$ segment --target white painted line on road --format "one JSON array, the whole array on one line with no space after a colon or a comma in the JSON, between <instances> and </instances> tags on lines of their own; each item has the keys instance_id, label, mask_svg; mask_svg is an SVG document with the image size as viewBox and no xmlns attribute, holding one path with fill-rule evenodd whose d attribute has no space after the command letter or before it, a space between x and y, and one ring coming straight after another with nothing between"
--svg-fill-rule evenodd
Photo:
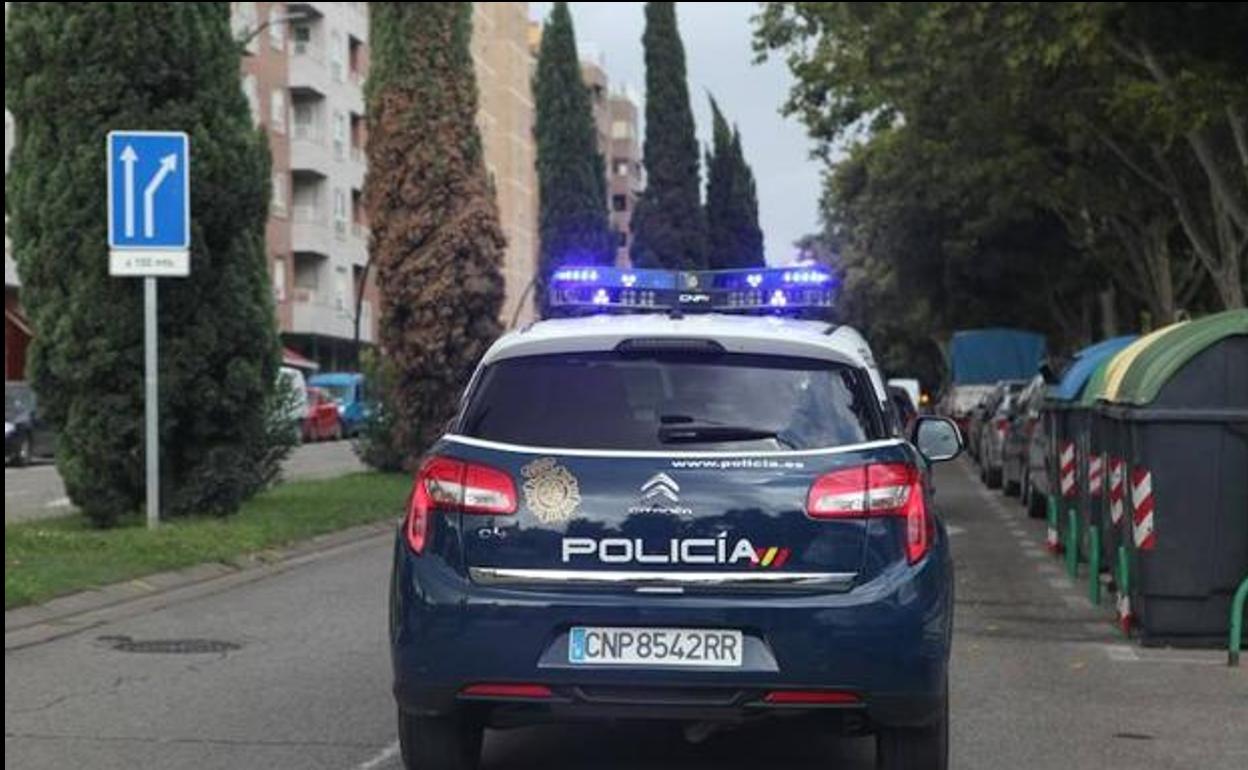
<instances>
[{"instance_id":1,"label":"white painted line on road","mask_svg":"<svg viewBox=\"0 0 1248 770\"><path fill-rule=\"evenodd\" d=\"M1062 596L1063 601L1069 608L1076 609L1085 609L1089 607L1090 603L1084 597L1076 595Z\"/></svg>"},{"instance_id":2,"label":"white painted line on road","mask_svg":"<svg viewBox=\"0 0 1248 770\"><path fill-rule=\"evenodd\" d=\"M73 505L68 497L61 497L51 500L44 504L44 508L53 508L68 507Z\"/></svg>"},{"instance_id":3,"label":"white painted line on road","mask_svg":"<svg viewBox=\"0 0 1248 770\"><path fill-rule=\"evenodd\" d=\"M1023 549L1023 553L1026 558L1035 559L1042 559L1045 555L1043 550L1030 545Z\"/></svg>"},{"instance_id":4,"label":"white painted line on road","mask_svg":"<svg viewBox=\"0 0 1248 770\"><path fill-rule=\"evenodd\" d=\"M352 770L376 770L381 767L392 759L398 756L400 750L398 741L396 740L378 753L362 763L355 766Z\"/></svg>"},{"instance_id":5,"label":"white painted line on road","mask_svg":"<svg viewBox=\"0 0 1248 770\"><path fill-rule=\"evenodd\" d=\"M964 534L966 532L965 528L955 525L949 525L946 530L949 536L955 536Z\"/></svg>"},{"instance_id":6,"label":"white painted line on road","mask_svg":"<svg viewBox=\"0 0 1248 770\"><path fill-rule=\"evenodd\" d=\"M1057 565L1048 562L1037 565L1037 570L1044 574L1057 576L1061 574L1062 570Z\"/></svg>"},{"instance_id":7,"label":"white painted line on road","mask_svg":"<svg viewBox=\"0 0 1248 770\"><path fill-rule=\"evenodd\" d=\"M1074 587L1074 583L1068 578L1063 576L1061 577L1051 578L1048 582L1051 587L1061 590L1072 590Z\"/></svg>"},{"instance_id":8,"label":"white painted line on road","mask_svg":"<svg viewBox=\"0 0 1248 770\"><path fill-rule=\"evenodd\" d=\"M1138 662L1139 658L1138 654L1134 648L1123 645L1102 645L1102 648L1112 662Z\"/></svg>"}]
</instances>

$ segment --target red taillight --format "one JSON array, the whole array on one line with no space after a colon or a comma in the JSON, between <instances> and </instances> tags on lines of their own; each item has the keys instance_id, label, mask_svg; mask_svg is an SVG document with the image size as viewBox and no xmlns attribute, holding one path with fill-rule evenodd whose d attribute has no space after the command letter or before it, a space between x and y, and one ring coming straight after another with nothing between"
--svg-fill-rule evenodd
<instances>
[{"instance_id":1,"label":"red taillight","mask_svg":"<svg viewBox=\"0 0 1248 770\"><path fill-rule=\"evenodd\" d=\"M554 696L551 689L545 685L535 684L493 683L480 683L465 687L460 692L460 696L473 697L512 698L521 699L548 699Z\"/></svg>"},{"instance_id":2,"label":"red taillight","mask_svg":"<svg viewBox=\"0 0 1248 770\"><path fill-rule=\"evenodd\" d=\"M925 555L930 545L929 523L925 508L922 476L914 466L903 463L886 463L841 469L825 474L817 479L808 493L807 514L815 519L861 518L876 516L897 516L906 519L906 549L909 562L914 564Z\"/></svg>"},{"instance_id":3,"label":"red taillight","mask_svg":"<svg viewBox=\"0 0 1248 770\"><path fill-rule=\"evenodd\" d=\"M1009 424L1009 420L1004 418L996 420L996 427L998 432L1003 435L1007 432Z\"/></svg>"},{"instance_id":4,"label":"red taillight","mask_svg":"<svg viewBox=\"0 0 1248 770\"><path fill-rule=\"evenodd\" d=\"M517 500L514 482L507 473L492 467L436 456L427 460L418 471L410 500L405 530L409 547L416 553L422 553L425 544L432 510L437 510L482 515L508 515L516 512Z\"/></svg>"},{"instance_id":5,"label":"red taillight","mask_svg":"<svg viewBox=\"0 0 1248 770\"><path fill-rule=\"evenodd\" d=\"M768 692L764 697L764 702L779 705L816 705L855 704L860 702L859 696L855 693L840 691L814 690L779 690Z\"/></svg>"}]
</instances>

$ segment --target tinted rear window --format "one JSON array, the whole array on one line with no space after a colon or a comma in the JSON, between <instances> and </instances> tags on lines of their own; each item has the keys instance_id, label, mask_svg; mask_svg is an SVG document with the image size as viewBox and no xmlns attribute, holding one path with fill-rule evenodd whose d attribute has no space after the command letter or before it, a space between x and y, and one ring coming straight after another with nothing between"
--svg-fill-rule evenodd
<instances>
[{"instance_id":1,"label":"tinted rear window","mask_svg":"<svg viewBox=\"0 0 1248 770\"><path fill-rule=\"evenodd\" d=\"M709 449L767 451L832 447L882 438L881 416L865 374L855 368L808 359L728 354L711 356L623 355L613 352L509 358L488 366L474 390L460 427L465 435L488 440L534 446L592 449L667 450ZM672 441L672 428L701 427L707 434L737 428L776 434L772 437L743 437L726 440L695 438Z\"/></svg>"}]
</instances>

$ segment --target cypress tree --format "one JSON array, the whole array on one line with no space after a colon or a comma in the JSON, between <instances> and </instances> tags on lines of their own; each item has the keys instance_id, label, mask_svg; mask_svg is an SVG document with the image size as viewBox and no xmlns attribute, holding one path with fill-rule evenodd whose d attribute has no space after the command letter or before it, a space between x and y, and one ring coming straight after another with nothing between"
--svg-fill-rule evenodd
<instances>
[{"instance_id":1,"label":"cypress tree","mask_svg":"<svg viewBox=\"0 0 1248 770\"><path fill-rule=\"evenodd\" d=\"M633 240L630 250L632 261L637 267L665 267L683 269L702 269L706 267L706 225L700 197L699 150L688 93L684 52L677 27L675 2L648 2L645 9L646 23L643 39L646 73L645 135L643 151L648 185L637 202L632 221Z\"/></svg>"},{"instance_id":2,"label":"cypress tree","mask_svg":"<svg viewBox=\"0 0 1248 770\"><path fill-rule=\"evenodd\" d=\"M589 91L582 81L572 19L566 2L556 2L544 26L533 86L536 109L536 160L540 202L539 215L540 248L536 299L544 316L547 300L544 281L550 270L562 264L613 264L614 252L607 214L604 160L597 147L596 130Z\"/></svg>"},{"instance_id":3,"label":"cypress tree","mask_svg":"<svg viewBox=\"0 0 1248 770\"><path fill-rule=\"evenodd\" d=\"M263 242L271 180L267 143L254 126L239 83L239 48L231 33L228 3L23 3L12 6L6 35L5 94L20 131L6 183L6 208L25 306L35 333L28 366L42 413L58 431L57 465L70 499L98 522L107 523L139 506L144 491L142 281L108 276L104 139L110 129L183 130L191 135L191 276L160 281L159 315L162 515L231 512L264 482L256 470L269 450L265 411L274 391L279 353Z\"/></svg>"},{"instance_id":4,"label":"cypress tree","mask_svg":"<svg viewBox=\"0 0 1248 770\"><path fill-rule=\"evenodd\" d=\"M502 329L498 318L504 293L500 267L505 246L494 191L487 176L476 119L478 95L470 49L472 5L466 2L405 3L386 2L370 4L371 67L366 96L369 116L368 173L364 191L372 225L371 258L377 269L381 298L380 343L394 367L394 391L388 396L397 411L395 444L412 460L442 433L477 362Z\"/></svg>"},{"instance_id":5,"label":"cypress tree","mask_svg":"<svg viewBox=\"0 0 1248 770\"><path fill-rule=\"evenodd\" d=\"M764 265L762 234L758 224L757 198L753 173L744 159L739 130L730 128L715 100L711 97L710 104L713 118L712 149L707 155L708 178L706 211L710 267L714 269L757 267Z\"/></svg>"}]
</instances>

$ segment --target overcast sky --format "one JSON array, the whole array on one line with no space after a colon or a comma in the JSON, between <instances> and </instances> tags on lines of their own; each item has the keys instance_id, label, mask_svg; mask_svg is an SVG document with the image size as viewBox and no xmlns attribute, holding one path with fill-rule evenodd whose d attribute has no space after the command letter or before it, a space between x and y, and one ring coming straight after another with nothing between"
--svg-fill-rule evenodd
<instances>
[{"instance_id":1,"label":"overcast sky","mask_svg":"<svg viewBox=\"0 0 1248 770\"><path fill-rule=\"evenodd\" d=\"M780 116L779 109L788 92L791 78L782 61L774 58L760 65L752 65L751 20L758 4L744 2L678 3L678 22L686 53L689 87L700 142L710 143L710 111L705 93L712 92L729 121L740 126L745 152L757 180L761 221L769 263L782 264L793 259L793 241L817 228L817 204L820 188L820 163L809 158L810 143L800 122ZM641 40L644 24L643 2L572 2L571 7L578 43L584 53L597 54L613 86L630 85L644 98L644 67ZM542 20L548 12L551 2L530 3L532 18Z\"/></svg>"}]
</instances>

